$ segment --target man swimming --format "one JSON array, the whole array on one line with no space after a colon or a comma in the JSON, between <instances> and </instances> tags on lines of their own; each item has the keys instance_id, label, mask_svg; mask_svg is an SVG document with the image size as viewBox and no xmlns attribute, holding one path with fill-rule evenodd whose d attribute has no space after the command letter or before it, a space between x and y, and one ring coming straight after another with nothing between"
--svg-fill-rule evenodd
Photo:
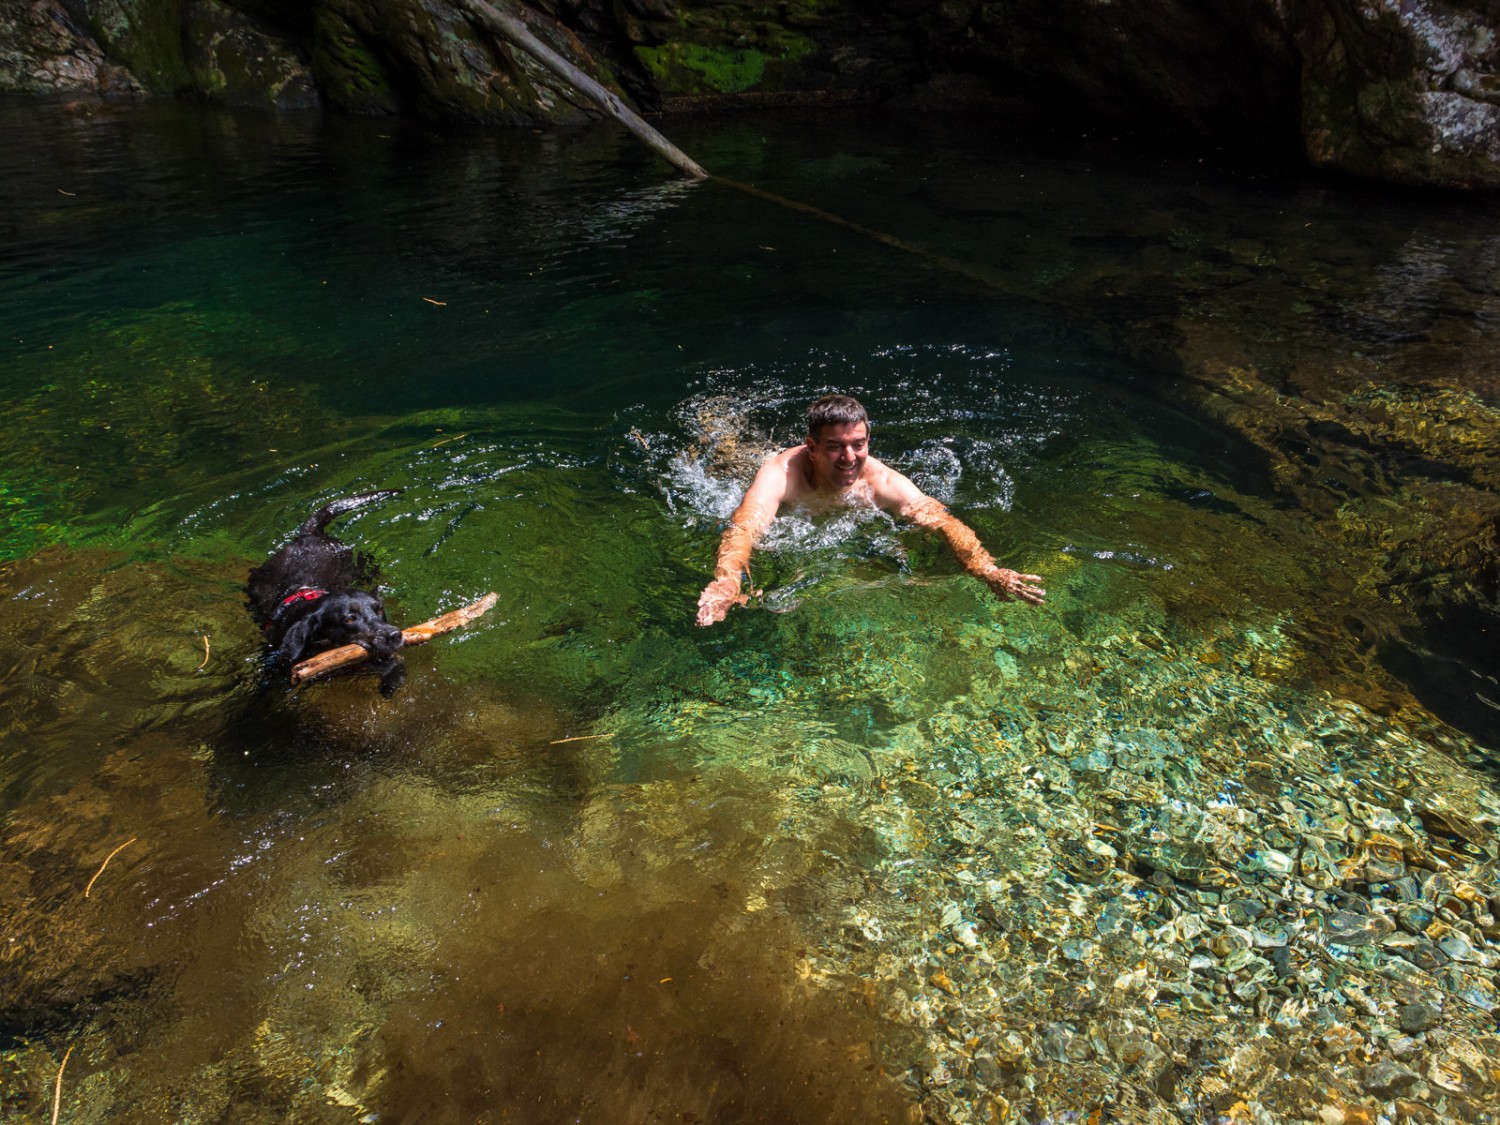
<instances>
[{"instance_id":1,"label":"man swimming","mask_svg":"<svg viewBox=\"0 0 1500 1125\"><path fill-rule=\"evenodd\" d=\"M751 549L769 527L783 504L796 504L805 510L822 511L843 506L875 506L943 535L963 569L987 584L1001 600L1017 599L1040 605L1046 596L1039 577L999 567L971 529L950 514L940 502L924 494L907 477L868 454L869 424L865 408L850 396L830 394L809 406L806 444L784 449L763 463L721 538L713 579L704 589L698 601L697 624L704 627L723 620L732 606L745 603L749 597L741 592L741 576L747 573Z\"/></svg>"}]
</instances>

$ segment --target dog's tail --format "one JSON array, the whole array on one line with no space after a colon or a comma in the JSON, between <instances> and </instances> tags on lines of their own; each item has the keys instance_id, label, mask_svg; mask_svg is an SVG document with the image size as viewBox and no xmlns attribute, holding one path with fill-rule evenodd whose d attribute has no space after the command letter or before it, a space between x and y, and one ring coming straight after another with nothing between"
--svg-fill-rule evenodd
<instances>
[{"instance_id":1,"label":"dog's tail","mask_svg":"<svg viewBox=\"0 0 1500 1125\"><path fill-rule=\"evenodd\" d=\"M321 534L330 522L347 512L363 506L402 494L399 488L337 499L317 510L298 528L297 535Z\"/></svg>"}]
</instances>

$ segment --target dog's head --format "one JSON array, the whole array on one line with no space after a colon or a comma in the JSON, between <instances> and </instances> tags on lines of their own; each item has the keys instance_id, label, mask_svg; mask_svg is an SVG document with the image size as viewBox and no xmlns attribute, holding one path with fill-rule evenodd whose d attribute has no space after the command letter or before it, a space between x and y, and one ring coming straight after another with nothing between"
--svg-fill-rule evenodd
<instances>
[{"instance_id":1,"label":"dog's head","mask_svg":"<svg viewBox=\"0 0 1500 1125\"><path fill-rule=\"evenodd\" d=\"M319 597L285 632L278 647L278 654L290 663L299 661L305 653L352 644L363 646L377 661L389 658L402 646L404 639L401 629L386 622L382 601L377 595L362 591L335 591Z\"/></svg>"}]
</instances>

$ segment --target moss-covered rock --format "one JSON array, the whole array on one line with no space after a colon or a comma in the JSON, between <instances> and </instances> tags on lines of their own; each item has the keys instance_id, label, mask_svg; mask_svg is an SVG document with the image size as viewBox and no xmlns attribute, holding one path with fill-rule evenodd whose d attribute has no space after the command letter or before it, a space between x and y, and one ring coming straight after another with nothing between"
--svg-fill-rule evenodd
<instances>
[{"instance_id":1,"label":"moss-covered rock","mask_svg":"<svg viewBox=\"0 0 1500 1125\"><path fill-rule=\"evenodd\" d=\"M765 72L766 56L757 50L716 48L687 43L675 43L652 47L637 47L635 53L659 89L666 93L694 94L707 93L734 94L753 88L760 84Z\"/></svg>"},{"instance_id":2,"label":"moss-covered rock","mask_svg":"<svg viewBox=\"0 0 1500 1125\"><path fill-rule=\"evenodd\" d=\"M0 93L37 94L96 94L105 98L136 97L147 91L129 68L110 58L88 24L75 18L72 7L61 0L34 0L23 4L0 5Z\"/></svg>"},{"instance_id":3,"label":"moss-covered rock","mask_svg":"<svg viewBox=\"0 0 1500 1125\"><path fill-rule=\"evenodd\" d=\"M88 26L108 57L128 69L144 88L154 93L179 93L192 91L192 80L184 52L182 0L91 0L80 6L86 13Z\"/></svg>"},{"instance_id":4,"label":"moss-covered rock","mask_svg":"<svg viewBox=\"0 0 1500 1125\"><path fill-rule=\"evenodd\" d=\"M370 114L393 114L401 111L406 104L379 53L379 45L366 40L337 10L320 5L315 12L312 39L311 63L319 84L329 104L353 113Z\"/></svg>"},{"instance_id":5,"label":"moss-covered rock","mask_svg":"<svg viewBox=\"0 0 1500 1125\"><path fill-rule=\"evenodd\" d=\"M1303 137L1307 155L1315 164L1369 177L1400 182L1471 188L1500 188L1500 86L1495 73L1500 56L1495 13L1479 5L1436 4L1420 0L1399 6L1370 5L1349 0L1303 0L1292 7L1302 71Z\"/></svg>"},{"instance_id":6,"label":"moss-covered rock","mask_svg":"<svg viewBox=\"0 0 1500 1125\"><path fill-rule=\"evenodd\" d=\"M560 0L547 4L492 0L604 85L653 108L706 99L728 104L843 99L945 103L1024 99L1045 112L1099 117L1231 143L1302 151L1319 166L1385 180L1473 188L1500 188L1500 18L1479 0L1408 0L1400 5L1352 0L1141 0L1129 4L1047 0L969 0L871 5L849 0L787 0L774 6L721 0ZM413 111L430 115L535 124L596 112L586 99L493 33L464 0L32 0L0 10L0 88L35 92L138 87L269 107L310 103L308 72L329 103L352 112Z\"/></svg>"},{"instance_id":7,"label":"moss-covered rock","mask_svg":"<svg viewBox=\"0 0 1500 1125\"><path fill-rule=\"evenodd\" d=\"M78 30L57 0L43 0L39 3L0 5L0 93L67 93L96 90L99 82L99 70L104 61L103 50L91 36Z\"/></svg>"},{"instance_id":8,"label":"moss-covered rock","mask_svg":"<svg viewBox=\"0 0 1500 1125\"><path fill-rule=\"evenodd\" d=\"M275 35L243 13L217 0L187 0L183 12L183 27L188 69L196 89L213 99L233 106L255 106L280 109L312 108L321 104L310 68L296 45L284 37Z\"/></svg>"},{"instance_id":9,"label":"moss-covered rock","mask_svg":"<svg viewBox=\"0 0 1500 1125\"><path fill-rule=\"evenodd\" d=\"M533 124L576 117L582 112L574 94L538 64L514 50L486 29L460 0L431 0L417 5L408 0L322 0L315 21L314 71L332 103L357 111L388 111L401 103L428 115ZM620 90L617 82L578 39L548 21L538 21L532 29L554 49L607 86Z\"/></svg>"}]
</instances>

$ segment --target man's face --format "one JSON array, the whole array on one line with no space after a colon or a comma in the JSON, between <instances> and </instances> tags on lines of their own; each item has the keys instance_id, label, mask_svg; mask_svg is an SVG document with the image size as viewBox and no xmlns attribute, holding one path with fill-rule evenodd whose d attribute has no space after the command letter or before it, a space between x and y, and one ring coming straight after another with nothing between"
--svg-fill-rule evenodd
<instances>
[{"instance_id":1,"label":"man's face","mask_svg":"<svg viewBox=\"0 0 1500 1125\"><path fill-rule=\"evenodd\" d=\"M868 426L862 422L826 425L815 435L808 435L807 444L816 485L820 488L848 488L859 478L868 455Z\"/></svg>"}]
</instances>

